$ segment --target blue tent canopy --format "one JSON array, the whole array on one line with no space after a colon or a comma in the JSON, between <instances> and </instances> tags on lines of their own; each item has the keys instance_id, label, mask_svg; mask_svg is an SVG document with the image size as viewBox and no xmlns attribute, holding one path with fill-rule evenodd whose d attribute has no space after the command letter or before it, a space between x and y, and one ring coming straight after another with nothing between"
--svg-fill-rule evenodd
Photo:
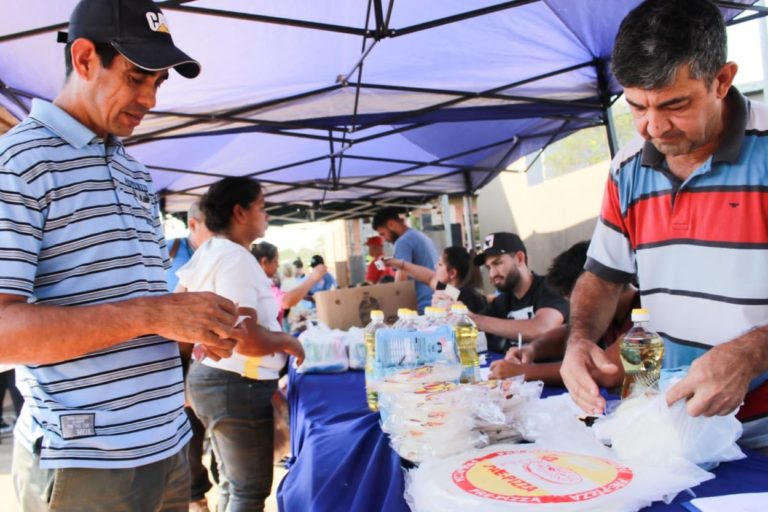
<instances>
[{"instance_id":1,"label":"blue tent canopy","mask_svg":"<svg viewBox=\"0 0 768 512\"><path fill-rule=\"evenodd\" d=\"M267 186L267 200L272 215L283 221L338 218L368 214L374 204L417 204L439 194L470 194L490 181L511 162L577 130L607 123L606 110L622 91L608 69L610 53L619 22L640 0L520 0L500 2L476 0L358 1L179 0L158 2L165 12L176 43L203 64L203 72L191 82L175 75L160 89L157 105L127 142L130 153L149 167L170 211L181 210L223 175L254 175ZM0 104L20 118L26 115L32 97L53 99L64 77L63 46L56 43L56 30L64 30L75 0L38 1L4 0L5 16L0 21ZM729 20L754 1L718 2ZM750 7L762 15L765 8Z\"/></svg>"}]
</instances>

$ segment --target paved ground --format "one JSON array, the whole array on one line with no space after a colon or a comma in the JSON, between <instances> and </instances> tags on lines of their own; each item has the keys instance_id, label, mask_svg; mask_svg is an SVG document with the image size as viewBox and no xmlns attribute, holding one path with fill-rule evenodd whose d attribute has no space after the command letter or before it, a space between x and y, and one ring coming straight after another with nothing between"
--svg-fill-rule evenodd
<instances>
[{"instance_id":1,"label":"paved ground","mask_svg":"<svg viewBox=\"0 0 768 512\"><path fill-rule=\"evenodd\" d=\"M0 511L5 512L22 512L16 501L11 476L11 458L13 441L12 434L2 434L0 446ZM277 487L285 472L282 468L275 468L273 491L266 504L266 512L277 512L277 508L275 496ZM214 488L209 494L209 502L212 512L216 510L215 506L216 498L216 489ZM13 411L9 404L2 408L2 415L7 419L13 418Z\"/></svg>"}]
</instances>

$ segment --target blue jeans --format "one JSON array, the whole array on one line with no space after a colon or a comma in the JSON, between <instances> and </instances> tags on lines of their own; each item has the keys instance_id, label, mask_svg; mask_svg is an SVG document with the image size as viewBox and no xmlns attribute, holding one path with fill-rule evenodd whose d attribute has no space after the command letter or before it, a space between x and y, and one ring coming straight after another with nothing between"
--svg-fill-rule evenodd
<instances>
[{"instance_id":1,"label":"blue jeans","mask_svg":"<svg viewBox=\"0 0 768 512\"><path fill-rule=\"evenodd\" d=\"M190 400L195 413L209 432L218 463L220 478L219 512L263 511L265 501L271 491L273 476L273 411L271 399L277 388L277 380L257 380L246 378L232 372L211 368L197 362L191 369L187 381Z\"/></svg>"}]
</instances>

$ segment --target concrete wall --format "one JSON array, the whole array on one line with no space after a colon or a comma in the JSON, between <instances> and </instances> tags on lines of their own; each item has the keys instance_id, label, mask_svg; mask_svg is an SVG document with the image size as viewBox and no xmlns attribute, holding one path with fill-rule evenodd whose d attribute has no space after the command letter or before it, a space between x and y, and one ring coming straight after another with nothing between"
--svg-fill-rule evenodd
<instances>
[{"instance_id":1,"label":"concrete wall","mask_svg":"<svg viewBox=\"0 0 768 512\"><path fill-rule=\"evenodd\" d=\"M609 160L599 164L552 179L543 179L538 170L527 173L504 172L478 193L477 206L481 238L490 232L509 231L519 234L526 244L529 256L529 266L538 273L545 274L553 257L577 242L591 237L600 208L605 181L608 174Z\"/></svg>"}]
</instances>

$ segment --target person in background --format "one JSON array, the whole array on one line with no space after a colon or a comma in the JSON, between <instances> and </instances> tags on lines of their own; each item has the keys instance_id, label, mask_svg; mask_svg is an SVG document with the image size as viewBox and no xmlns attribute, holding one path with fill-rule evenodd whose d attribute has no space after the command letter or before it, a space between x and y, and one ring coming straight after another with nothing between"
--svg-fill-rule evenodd
<instances>
[{"instance_id":1,"label":"person in background","mask_svg":"<svg viewBox=\"0 0 768 512\"><path fill-rule=\"evenodd\" d=\"M390 276L394 277L396 273L394 269L384 265L382 258L384 254L383 245L384 242L381 236L372 236L367 238L365 243L368 248L368 255L372 258L367 267L365 277L365 281L371 284L378 284L384 276Z\"/></svg>"},{"instance_id":2,"label":"person in background","mask_svg":"<svg viewBox=\"0 0 768 512\"><path fill-rule=\"evenodd\" d=\"M202 460L204 455L205 428L189 405L185 403L184 409L190 423L192 431L192 438L189 443L188 454L191 480L189 512L208 512L206 493L211 489L213 485L209 478L209 473ZM205 225L203 215L200 209L200 200L195 200L190 206L187 213L187 221L189 233L187 237L169 240L169 257L171 261L171 266L166 272L169 292L174 292L178 283L178 278L175 273L190 260L196 249L211 238L212 234ZM186 380L192 355L193 344L184 344L179 346L182 359L183 371ZM211 454L211 464L215 480L217 477L215 454Z\"/></svg>"},{"instance_id":3,"label":"person in background","mask_svg":"<svg viewBox=\"0 0 768 512\"><path fill-rule=\"evenodd\" d=\"M277 320L282 324L283 316L284 311L289 309L295 305L305 297L311 288L322 281L327 272L326 266L322 263L314 266L312 271L303 281L296 283L295 287L287 291L272 284L272 291L275 298L281 306L281 310ZM279 255L278 248L274 245L265 241L252 245L251 251L263 269L265 273L270 279L277 274L277 270L279 266Z\"/></svg>"},{"instance_id":4,"label":"person in background","mask_svg":"<svg viewBox=\"0 0 768 512\"><path fill-rule=\"evenodd\" d=\"M395 208L383 208L376 213L372 220L372 226L384 240L394 244L394 258L403 263L412 263L428 269L434 269L438 260L438 255L433 243L426 235L408 227L400 216L399 211ZM428 284L417 281L416 286L417 305L419 313L423 313L425 307L431 304L433 290ZM409 278L408 272L401 267L395 267L396 271L395 281L402 281Z\"/></svg>"},{"instance_id":5,"label":"person in background","mask_svg":"<svg viewBox=\"0 0 768 512\"><path fill-rule=\"evenodd\" d=\"M746 99L732 84L739 66L727 60L727 31L720 8L709 0L647 0L630 12L620 24L611 60L612 71L622 86L639 135L614 156L600 214L589 249L586 269L573 290L571 329L561 375L575 402L591 415L602 412L605 406L594 376L621 371L595 342L609 321L622 289L637 274L643 306L650 311L649 327L664 339L664 368L690 366L686 376L665 393L669 405L684 399L687 412L693 416L725 415L737 410L744 429L740 444L768 452L768 278L768 217L766 209L768 106Z\"/></svg>"},{"instance_id":6,"label":"person in background","mask_svg":"<svg viewBox=\"0 0 768 512\"><path fill-rule=\"evenodd\" d=\"M560 373L561 361L565 353L569 325L564 324L550 330L545 334L520 348L513 346L507 351L505 358L491 363L489 378L501 379L523 374L528 381L541 380L547 385L562 386L563 382ZM578 278L582 274L590 241L583 241L575 244L554 258L545 279L552 290L568 300ZM619 346L617 342L631 326L631 310L639 305L639 294L634 286L627 284L618 303L612 321L600 340L601 347L608 348L607 354L612 361L620 365ZM623 371L600 377L599 385L608 388L620 385L623 378Z\"/></svg>"},{"instance_id":7,"label":"person in background","mask_svg":"<svg viewBox=\"0 0 768 512\"><path fill-rule=\"evenodd\" d=\"M313 270L320 266L323 269L319 272L320 276L320 280L314 283L307 294L307 298L315 302L312 298L315 293L331 290L338 288L337 282L334 276L329 272L327 270L322 256L316 254L311 257L310 266Z\"/></svg>"},{"instance_id":8,"label":"person in background","mask_svg":"<svg viewBox=\"0 0 768 512\"><path fill-rule=\"evenodd\" d=\"M212 234L205 225L203 216L200 210L198 199L190 205L187 214L187 222L189 233L187 237L173 239L168 241L169 251L169 257L171 261L171 266L166 272L169 292L173 292L178 282L176 271L189 261L197 248L210 238Z\"/></svg>"},{"instance_id":9,"label":"person in background","mask_svg":"<svg viewBox=\"0 0 768 512\"><path fill-rule=\"evenodd\" d=\"M485 264L489 271L490 280L500 293L480 314L470 314L478 328L488 334L488 350L504 354L520 335L523 341L532 341L552 329L563 324L568 315L568 302L548 287L543 277L532 272L527 265L527 252L524 244L518 235L506 232L498 232L486 236L484 240L483 252L475 258L475 264L479 266Z\"/></svg>"},{"instance_id":10,"label":"person in background","mask_svg":"<svg viewBox=\"0 0 768 512\"><path fill-rule=\"evenodd\" d=\"M473 265L474 254L469 252L463 247L448 247L441 254L434 270L393 258L386 261L388 265L397 268L401 268L418 281L429 285L435 292L433 296L433 305L448 305L457 301L466 305L470 312L477 313L483 310L487 305L486 297L478 290L481 278L476 266ZM445 291L447 286L452 286L460 292L456 299Z\"/></svg>"},{"instance_id":11,"label":"person in background","mask_svg":"<svg viewBox=\"0 0 768 512\"><path fill-rule=\"evenodd\" d=\"M217 361L206 358L191 367L187 381L190 401L195 412L210 434L219 469L219 510L262 510L272 486L273 418L271 399L277 388L278 375L286 360L285 351L302 360L303 350L298 340L282 332L277 319L280 308L271 290L271 281L249 250L253 241L264 236L268 222L262 190L258 181L243 177L223 179L211 185L201 203L207 227L215 235L199 248L188 263L178 271L179 289L213 292L239 304L241 311L249 312L243 320L248 333L268 341L272 349L271 354L254 357L236 350L232 357Z\"/></svg>"}]
</instances>

